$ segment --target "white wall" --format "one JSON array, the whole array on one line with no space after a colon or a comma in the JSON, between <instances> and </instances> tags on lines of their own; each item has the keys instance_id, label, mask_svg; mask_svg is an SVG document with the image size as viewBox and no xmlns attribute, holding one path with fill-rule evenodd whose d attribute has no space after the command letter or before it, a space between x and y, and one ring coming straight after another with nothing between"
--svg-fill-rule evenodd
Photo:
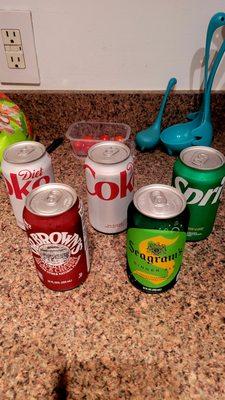
<instances>
[{"instance_id":1,"label":"white wall","mask_svg":"<svg viewBox=\"0 0 225 400\"><path fill-rule=\"evenodd\" d=\"M207 27L210 17L216 12L225 10L225 0L220 0L1 0L0 9L30 9L32 13L41 80L41 84L38 88L34 86L0 85L0 89L22 89L73 90L160 90L165 88L168 80L171 76L176 76L178 80L177 89L199 89L202 75L201 68L201 63ZM214 89L225 88L225 60L223 60L214 85ZM224 32L218 31L218 35L214 40L214 48L220 41Z\"/></svg>"}]
</instances>

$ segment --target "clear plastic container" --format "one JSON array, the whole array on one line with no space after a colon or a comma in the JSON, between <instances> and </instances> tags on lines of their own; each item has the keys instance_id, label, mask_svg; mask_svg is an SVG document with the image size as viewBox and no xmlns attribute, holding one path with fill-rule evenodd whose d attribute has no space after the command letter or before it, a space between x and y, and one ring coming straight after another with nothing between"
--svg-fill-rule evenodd
<instances>
[{"instance_id":1,"label":"clear plastic container","mask_svg":"<svg viewBox=\"0 0 225 400\"><path fill-rule=\"evenodd\" d=\"M127 144L130 136L131 129L129 125L122 123L101 122L85 121L80 121L70 125L66 133L66 137L70 140L74 155L79 158L87 156L88 151L91 146L99 142L106 140L117 140Z\"/></svg>"}]
</instances>

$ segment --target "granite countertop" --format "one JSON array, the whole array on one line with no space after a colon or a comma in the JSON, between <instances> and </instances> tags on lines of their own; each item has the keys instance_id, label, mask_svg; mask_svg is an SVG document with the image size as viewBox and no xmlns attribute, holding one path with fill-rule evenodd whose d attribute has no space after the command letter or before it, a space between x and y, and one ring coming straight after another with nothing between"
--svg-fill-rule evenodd
<instances>
[{"instance_id":1,"label":"granite countertop","mask_svg":"<svg viewBox=\"0 0 225 400\"><path fill-rule=\"evenodd\" d=\"M53 292L44 287L37 276L25 233L16 225L2 179L0 183L1 197L1 300L0 399L37 400L67 399L108 400L130 399L135 400L190 400L225 400L224 325L224 276L225 258L224 253L225 219L224 198L219 210L213 233L204 241L186 245L182 271L178 282L172 290L162 294L151 295L142 293L130 284L127 277L125 255L126 233L107 235L98 233L88 224L89 241L92 260L90 276L82 286L67 292ZM136 189L152 182L170 183L174 159L159 150L151 153L142 154L135 152ZM66 183L75 187L87 210L85 187L82 162L73 157L68 141L51 155L57 181ZM224 152L222 140L217 137L215 147Z\"/></svg>"}]
</instances>

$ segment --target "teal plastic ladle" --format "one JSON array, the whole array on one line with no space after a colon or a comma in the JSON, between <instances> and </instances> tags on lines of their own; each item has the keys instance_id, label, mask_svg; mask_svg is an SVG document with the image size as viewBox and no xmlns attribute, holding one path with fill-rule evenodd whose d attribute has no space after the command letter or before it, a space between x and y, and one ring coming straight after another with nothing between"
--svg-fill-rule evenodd
<instances>
[{"instance_id":1,"label":"teal plastic ladle","mask_svg":"<svg viewBox=\"0 0 225 400\"><path fill-rule=\"evenodd\" d=\"M175 124L170 126L162 131L160 137L161 142L163 143L166 148L169 155L173 155L173 152L178 152L185 148L189 146L191 146L192 139L191 132L201 123L201 119L197 118L194 119L194 120L182 123Z\"/></svg>"},{"instance_id":2,"label":"teal plastic ladle","mask_svg":"<svg viewBox=\"0 0 225 400\"><path fill-rule=\"evenodd\" d=\"M174 125L164 130L161 135L161 140L167 149L168 153L171 155L175 152L179 152L183 149L190 146L195 145L199 145L210 146L212 141L213 129L211 121L210 108L210 102L211 90L215 75L222 58L225 51L225 39L221 46L215 59L212 67L210 72L207 84L207 88L205 92L204 103L204 107L202 119L201 123L196 127L188 131L188 129L180 129L179 125L182 126L189 126L195 122L195 120L188 122L184 124L180 124Z\"/></svg>"},{"instance_id":3,"label":"teal plastic ladle","mask_svg":"<svg viewBox=\"0 0 225 400\"><path fill-rule=\"evenodd\" d=\"M210 49L213 35L218 28L224 26L225 24L225 13L223 12L219 12L212 16L210 20L207 31L205 49L204 64L205 62L204 75L204 91L205 93L207 88L208 70L210 53ZM199 111L190 113L187 116L188 120L193 120L197 118L199 122L200 123L202 119L202 115L204 106L204 97Z\"/></svg>"},{"instance_id":4,"label":"teal plastic ladle","mask_svg":"<svg viewBox=\"0 0 225 400\"><path fill-rule=\"evenodd\" d=\"M208 79L207 88L205 92L204 101L204 106L202 120L201 124L196 128L192 132L192 137L195 139L192 141L192 145L210 146L212 141L213 133L213 127L211 121L211 111L210 113L211 106L210 102L211 90L215 75L220 63L225 51L225 39L221 46L215 59Z\"/></svg>"},{"instance_id":5,"label":"teal plastic ladle","mask_svg":"<svg viewBox=\"0 0 225 400\"><path fill-rule=\"evenodd\" d=\"M167 101L169 95L171 91L177 82L176 78L171 78L168 83L167 87L162 100L158 114L158 115L154 123L149 127L148 128L137 133L135 140L137 147L142 151L150 150L151 149L155 148L158 143L159 143L160 139L161 126L162 118Z\"/></svg>"}]
</instances>

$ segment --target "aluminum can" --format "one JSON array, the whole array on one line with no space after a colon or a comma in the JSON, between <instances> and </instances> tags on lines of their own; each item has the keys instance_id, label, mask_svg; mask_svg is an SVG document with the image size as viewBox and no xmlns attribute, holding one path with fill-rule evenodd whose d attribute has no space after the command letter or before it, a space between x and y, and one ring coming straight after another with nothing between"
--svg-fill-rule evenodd
<instances>
[{"instance_id":1,"label":"aluminum can","mask_svg":"<svg viewBox=\"0 0 225 400\"><path fill-rule=\"evenodd\" d=\"M25 230L22 216L26 198L33 189L39 186L50 182L54 182L54 175L50 155L47 153L44 145L38 142L30 141L23 141L11 145L4 151L2 165L2 173L11 204L18 226Z\"/></svg>"},{"instance_id":2,"label":"aluminum can","mask_svg":"<svg viewBox=\"0 0 225 400\"><path fill-rule=\"evenodd\" d=\"M186 205L186 198L176 189L168 185L152 184L141 188L135 192L133 201L128 208L127 254L127 270L128 276L132 284L139 289L147 293L156 293L168 290L176 283L180 271L187 232L189 215Z\"/></svg>"},{"instance_id":3,"label":"aluminum can","mask_svg":"<svg viewBox=\"0 0 225 400\"><path fill-rule=\"evenodd\" d=\"M225 159L224 155L215 149L203 146L188 147L181 152L179 157L174 164L172 184L186 197L187 203L190 213L190 218L187 236L187 241L197 241L207 238L212 231L217 211L219 205L219 201L225 180Z\"/></svg>"},{"instance_id":4,"label":"aluminum can","mask_svg":"<svg viewBox=\"0 0 225 400\"><path fill-rule=\"evenodd\" d=\"M39 278L46 287L55 291L63 291L75 288L86 280L89 270L89 258L87 236L84 220L82 203L79 200L74 189L67 185L59 183L50 183L33 190L26 199L26 203L23 214L24 222L29 240Z\"/></svg>"},{"instance_id":5,"label":"aluminum can","mask_svg":"<svg viewBox=\"0 0 225 400\"><path fill-rule=\"evenodd\" d=\"M88 156L85 161L85 170L87 191L89 219L92 226L97 230L104 233L117 233L127 229L127 208L133 198L133 188L134 184L133 167L133 159L131 155L129 147L122 143L118 142L107 141L96 144L89 149Z\"/></svg>"}]
</instances>

